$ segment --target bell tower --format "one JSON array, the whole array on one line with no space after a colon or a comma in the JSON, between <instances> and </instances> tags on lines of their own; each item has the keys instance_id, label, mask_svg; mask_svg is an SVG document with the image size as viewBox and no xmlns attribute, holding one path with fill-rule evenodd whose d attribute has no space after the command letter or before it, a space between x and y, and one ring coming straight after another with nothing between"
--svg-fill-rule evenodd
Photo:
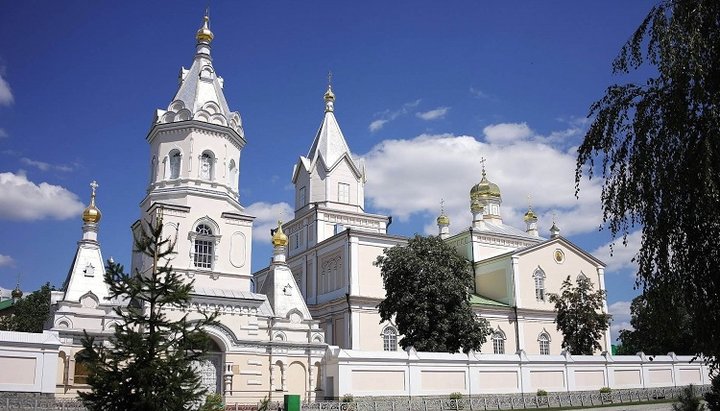
<instances>
[{"instance_id":1,"label":"bell tower","mask_svg":"<svg viewBox=\"0 0 720 411\"><path fill-rule=\"evenodd\" d=\"M141 203L141 217L133 226L133 232L139 232L143 221L151 222L160 211L163 217L164 235L176 241L174 257L169 261L175 270L194 280L197 293L214 289L229 289L246 291L250 289L250 274L251 238L253 217L246 214L239 201L239 165L241 152L246 143L241 118L238 112L230 110L223 91L223 79L216 74L211 53L211 45L214 35L210 28L210 19L206 12L202 25L196 34L196 48L192 64L189 69L182 68L179 75L179 88L166 110L158 109L146 139L150 147L150 177L146 196ZM152 264L140 255L134 255L132 266L142 272L150 268Z\"/></svg>"}]
</instances>

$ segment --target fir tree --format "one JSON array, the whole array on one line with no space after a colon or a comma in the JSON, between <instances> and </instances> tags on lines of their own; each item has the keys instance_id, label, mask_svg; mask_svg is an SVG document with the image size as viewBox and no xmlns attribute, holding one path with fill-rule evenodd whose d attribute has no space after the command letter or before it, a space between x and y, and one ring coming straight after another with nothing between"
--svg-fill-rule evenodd
<instances>
[{"instance_id":1,"label":"fir tree","mask_svg":"<svg viewBox=\"0 0 720 411\"><path fill-rule=\"evenodd\" d=\"M152 259L152 268L145 273L126 274L122 265L108 261L105 280L110 290L110 297L122 299L129 304L125 307L119 307L114 310L123 320L115 329L113 336L105 344L86 334L79 360L84 362L89 371L88 383L91 387L91 391L78 394L88 410L107 411L135 410L154 411L185 410L200 402L206 391L201 386L199 377L195 371L193 362L200 359L208 347L209 338L202 328L215 323L216 314L204 315L197 321L189 321L187 314L178 319L168 318L168 308L183 309L189 306L194 282L186 282L172 269L167 258L174 250L174 242L161 238L162 228L161 215L155 223L144 223L135 238L135 251Z\"/></svg>"}]
</instances>

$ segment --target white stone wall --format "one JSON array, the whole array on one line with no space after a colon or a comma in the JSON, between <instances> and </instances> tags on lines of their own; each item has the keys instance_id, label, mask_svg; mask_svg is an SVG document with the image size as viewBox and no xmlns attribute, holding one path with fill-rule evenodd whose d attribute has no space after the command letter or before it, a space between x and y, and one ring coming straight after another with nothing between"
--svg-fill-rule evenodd
<instances>
[{"instance_id":1,"label":"white stone wall","mask_svg":"<svg viewBox=\"0 0 720 411\"><path fill-rule=\"evenodd\" d=\"M465 354L431 353L414 351L376 352L345 350L330 346L324 359L324 388L326 396L339 397L349 393L355 396L416 396L447 395L454 392L471 395L510 393L534 393L541 389L549 392L594 391L604 387L618 389L684 386L692 383L698 385L710 383L709 368L690 356L676 356L671 353L666 356L581 356L561 355L549 356L517 354L501 355L473 353Z\"/></svg>"},{"instance_id":2,"label":"white stone wall","mask_svg":"<svg viewBox=\"0 0 720 411\"><path fill-rule=\"evenodd\" d=\"M4 331L0 331L0 371L0 391L11 392L54 393L55 389L60 341L56 332L46 331L42 333L31 333Z\"/></svg>"}]
</instances>

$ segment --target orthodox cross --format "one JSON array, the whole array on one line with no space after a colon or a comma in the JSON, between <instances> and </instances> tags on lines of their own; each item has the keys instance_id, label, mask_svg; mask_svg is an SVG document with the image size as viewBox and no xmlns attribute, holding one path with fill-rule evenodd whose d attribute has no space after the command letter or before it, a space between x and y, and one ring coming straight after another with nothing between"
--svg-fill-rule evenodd
<instances>
[{"instance_id":1,"label":"orthodox cross","mask_svg":"<svg viewBox=\"0 0 720 411\"><path fill-rule=\"evenodd\" d=\"M99 186L95 180L94 180L90 183L91 191L91 196L94 198L96 195L96 190Z\"/></svg>"},{"instance_id":2,"label":"orthodox cross","mask_svg":"<svg viewBox=\"0 0 720 411\"><path fill-rule=\"evenodd\" d=\"M486 159L483 157L481 157L480 164L481 162L482 172L482 173L484 177L486 173L485 169L485 165Z\"/></svg>"},{"instance_id":3,"label":"orthodox cross","mask_svg":"<svg viewBox=\"0 0 720 411\"><path fill-rule=\"evenodd\" d=\"M444 214L444 199L441 198L440 204L441 206L441 214Z\"/></svg>"},{"instance_id":4,"label":"orthodox cross","mask_svg":"<svg viewBox=\"0 0 720 411\"><path fill-rule=\"evenodd\" d=\"M331 87L332 83L332 71L328 71L328 86Z\"/></svg>"},{"instance_id":5,"label":"orthodox cross","mask_svg":"<svg viewBox=\"0 0 720 411\"><path fill-rule=\"evenodd\" d=\"M532 195L530 194L527 195L528 209L530 210L532 207Z\"/></svg>"}]
</instances>

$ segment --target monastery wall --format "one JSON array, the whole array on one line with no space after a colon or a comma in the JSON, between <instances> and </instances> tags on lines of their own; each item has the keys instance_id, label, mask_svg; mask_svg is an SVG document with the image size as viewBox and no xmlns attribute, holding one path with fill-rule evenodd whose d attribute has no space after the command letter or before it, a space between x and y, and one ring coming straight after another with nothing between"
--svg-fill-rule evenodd
<instances>
[{"instance_id":1,"label":"monastery wall","mask_svg":"<svg viewBox=\"0 0 720 411\"><path fill-rule=\"evenodd\" d=\"M418 352L414 350L393 352L375 352L344 350L337 347L329 347L324 360L324 388L326 397L341 397L349 393L355 397L370 396L422 396L447 395L456 391L466 395L525 393L535 393L540 389L550 392L585 391L596 391L603 387L615 389L669 387L692 384L701 385L710 383L709 368L690 356L676 356L671 353L665 356L614 356L608 355L584 356L558 355L554 356L517 354L500 355L476 353L458 354Z\"/></svg>"},{"instance_id":2,"label":"monastery wall","mask_svg":"<svg viewBox=\"0 0 720 411\"><path fill-rule=\"evenodd\" d=\"M58 351L61 343L56 332L46 331L42 333L32 333L0 331L0 383L0 392L22 392L55 393L55 383L58 371Z\"/></svg>"}]
</instances>

